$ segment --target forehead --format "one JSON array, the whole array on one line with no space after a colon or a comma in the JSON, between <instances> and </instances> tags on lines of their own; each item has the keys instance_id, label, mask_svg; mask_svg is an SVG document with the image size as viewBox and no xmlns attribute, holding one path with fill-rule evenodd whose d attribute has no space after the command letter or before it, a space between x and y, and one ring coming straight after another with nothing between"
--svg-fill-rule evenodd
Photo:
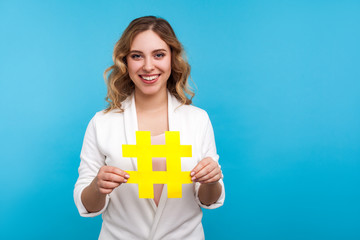
<instances>
[{"instance_id":1,"label":"forehead","mask_svg":"<svg viewBox=\"0 0 360 240\"><path fill-rule=\"evenodd\" d=\"M131 45L131 47L130 51L134 51L135 50L143 52L150 52L157 49L164 49L169 51L170 49L166 42L161 39L156 33L151 30L147 30L136 35Z\"/></svg>"}]
</instances>

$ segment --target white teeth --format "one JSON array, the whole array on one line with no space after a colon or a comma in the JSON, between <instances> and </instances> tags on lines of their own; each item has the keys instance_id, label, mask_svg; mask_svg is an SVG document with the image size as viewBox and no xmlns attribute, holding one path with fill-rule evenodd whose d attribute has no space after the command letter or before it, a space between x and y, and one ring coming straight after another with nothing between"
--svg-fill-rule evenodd
<instances>
[{"instance_id":1,"label":"white teeth","mask_svg":"<svg viewBox=\"0 0 360 240\"><path fill-rule=\"evenodd\" d=\"M140 76L145 80L150 81L155 79L160 75L157 75L153 76L148 76L150 77Z\"/></svg>"}]
</instances>

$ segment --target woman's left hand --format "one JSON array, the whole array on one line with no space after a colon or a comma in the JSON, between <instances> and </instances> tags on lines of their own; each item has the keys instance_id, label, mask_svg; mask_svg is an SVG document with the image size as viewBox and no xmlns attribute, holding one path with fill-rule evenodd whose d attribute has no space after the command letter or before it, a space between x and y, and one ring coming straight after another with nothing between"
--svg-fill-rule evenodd
<instances>
[{"instance_id":1,"label":"woman's left hand","mask_svg":"<svg viewBox=\"0 0 360 240\"><path fill-rule=\"evenodd\" d=\"M214 183L219 181L222 175L221 169L220 168L217 162L215 162L212 158L208 157L206 157L199 162L191 172L192 181L194 181L202 183Z\"/></svg>"}]
</instances>

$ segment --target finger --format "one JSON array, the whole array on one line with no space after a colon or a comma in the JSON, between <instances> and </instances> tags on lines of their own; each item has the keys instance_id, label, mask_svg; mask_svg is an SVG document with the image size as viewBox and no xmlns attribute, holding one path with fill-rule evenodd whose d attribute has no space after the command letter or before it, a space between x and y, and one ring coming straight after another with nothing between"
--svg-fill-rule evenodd
<instances>
[{"instance_id":1,"label":"finger","mask_svg":"<svg viewBox=\"0 0 360 240\"><path fill-rule=\"evenodd\" d=\"M200 182L205 181L214 177L219 174L219 171L216 169L209 170L203 169L204 170L201 170L205 172L200 172L198 173L203 175L195 175L195 177L196 181Z\"/></svg>"},{"instance_id":2,"label":"finger","mask_svg":"<svg viewBox=\"0 0 360 240\"><path fill-rule=\"evenodd\" d=\"M200 161L191 172L191 176L194 176L195 175L209 164L209 162L203 160L206 160L204 159Z\"/></svg>"},{"instance_id":3,"label":"finger","mask_svg":"<svg viewBox=\"0 0 360 240\"><path fill-rule=\"evenodd\" d=\"M205 184L209 183L213 183L218 182L221 178L221 174L216 174L215 176L209 179L204 181L200 181L200 183L205 183Z\"/></svg>"},{"instance_id":4,"label":"finger","mask_svg":"<svg viewBox=\"0 0 360 240\"><path fill-rule=\"evenodd\" d=\"M111 173L108 173L104 174L104 175L102 179L106 181L112 182L123 183L127 182L127 178L125 178L119 175Z\"/></svg>"},{"instance_id":5,"label":"finger","mask_svg":"<svg viewBox=\"0 0 360 240\"><path fill-rule=\"evenodd\" d=\"M111 166L107 166L104 170L105 172L110 173L116 174L122 177L127 179L129 178L129 174L128 174L124 171L116 167Z\"/></svg>"},{"instance_id":6,"label":"finger","mask_svg":"<svg viewBox=\"0 0 360 240\"><path fill-rule=\"evenodd\" d=\"M204 171L205 172L207 173L212 171L212 169L214 169L218 167L218 164L214 161L202 161L198 164L201 164L203 166L199 171L194 174L196 178L199 178L204 175Z\"/></svg>"},{"instance_id":7,"label":"finger","mask_svg":"<svg viewBox=\"0 0 360 240\"><path fill-rule=\"evenodd\" d=\"M99 193L105 194L109 194L114 190L112 189L105 189L101 188L99 191L101 192Z\"/></svg>"},{"instance_id":8,"label":"finger","mask_svg":"<svg viewBox=\"0 0 360 240\"><path fill-rule=\"evenodd\" d=\"M220 170L218 167L209 166L205 168L204 168L198 173L193 177L195 177L195 181L199 182L201 181L205 181L213 177L217 174L219 174Z\"/></svg>"},{"instance_id":9,"label":"finger","mask_svg":"<svg viewBox=\"0 0 360 240\"><path fill-rule=\"evenodd\" d=\"M99 185L100 188L105 189L113 189L119 186L121 184L119 183L107 181L101 181Z\"/></svg>"}]
</instances>

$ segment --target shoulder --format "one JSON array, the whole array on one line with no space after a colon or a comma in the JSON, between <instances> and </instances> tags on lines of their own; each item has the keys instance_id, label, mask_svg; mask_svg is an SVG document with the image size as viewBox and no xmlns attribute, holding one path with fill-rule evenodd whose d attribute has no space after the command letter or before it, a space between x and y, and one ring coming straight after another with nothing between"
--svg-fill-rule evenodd
<instances>
[{"instance_id":1,"label":"shoulder","mask_svg":"<svg viewBox=\"0 0 360 240\"><path fill-rule=\"evenodd\" d=\"M121 112L117 109L106 112L105 111L105 110L100 111L95 113L91 121L97 127L101 127L110 126L117 123L123 119L123 112Z\"/></svg>"},{"instance_id":2,"label":"shoulder","mask_svg":"<svg viewBox=\"0 0 360 240\"><path fill-rule=\"evenodd\" d=\"M204 110L198 107L191 105L184 105L177 107L174 112L173 119L175 119L175 121L180 122L188 129L194 132L198 132L206 128L210 121L210 119L207 112Z\"/></svg>"},{"instance_id":3,"label":"shoulder","mask_svg":"<svg viewBox=\"0 0 360 240\"><path fill-rule=\"evenodd\" d=\"M172 97L172 106L174 110L174 114L177 115L181 115L194 119L205 120L209 118L209 117L206 111L200 108L193 105L181 105L181 104L173 95Z\"/></svg>"},{"instance_id":4,"label":"shoulder","mask_svg":"<svg viewBox=\"0 0 360 240\"><path fill-rule=\"evenodd\" d=\"M193 105L181 105L183 106L179 106L176 110L175 108L175 113L178 112L184 114L188 116L199 118L208 118L208 116L207 112L203 109L200 108Z\"/></svg>"},{"instance_id":5,"label":"shoulder","mask_svg":"<svg viewBox=\"0 0 360 240\"><path fill-rule=\"evenodd\" d=\"M97 119L103 120L108 119L115 118L119 117L123 115L123 111L122 113L119 109L115 109L107 112L105 112L105 110L100 111L95 113L94 118Z\"/></svg>"}]
</instances>

